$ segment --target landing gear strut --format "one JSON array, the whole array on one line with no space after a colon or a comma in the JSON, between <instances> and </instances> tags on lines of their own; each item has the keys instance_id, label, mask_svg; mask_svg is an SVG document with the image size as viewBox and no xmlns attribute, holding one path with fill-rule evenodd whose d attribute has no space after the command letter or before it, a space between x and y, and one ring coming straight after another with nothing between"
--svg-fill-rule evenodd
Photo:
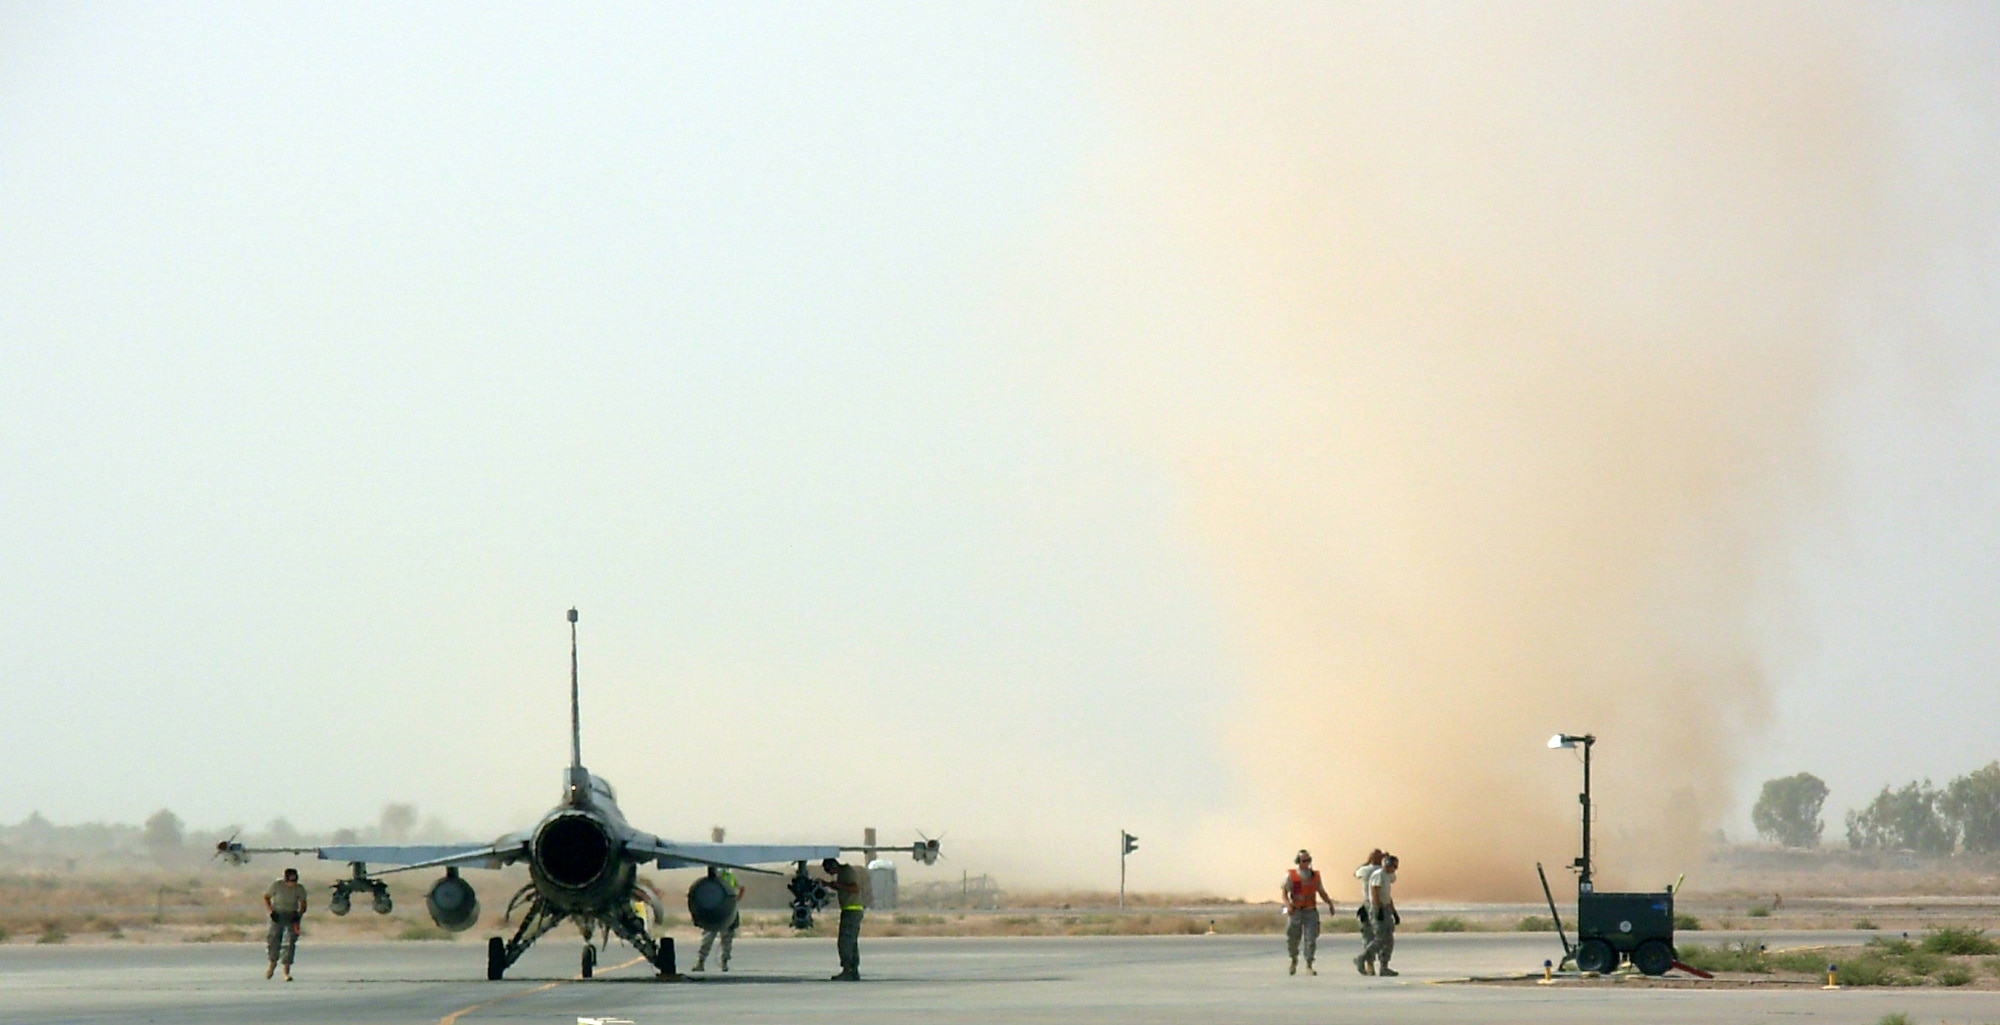
<instances>
[{"instance_id":1,"label":"landing gear strut","mask_svg":"<svg viewBox=\"0 0 2000 1025\"><path fill-rule=\"evenodd\" d=\"M538 939L566 919L568 915L537 897L532 899L529 910L512 938L503 942L498 936L489 939L487 979L496 981L502 978L505 971Z\"/></svg>"},{"instance_id":2,"label":"landing gear strut","mask_svg":"<svg viewBox=\"0 0 2000 1025\"><path fill-rule=\"evenodd\" d=\"M604 939L615 933L655 966L662 977L676 977L674 941L669 937L654 938L648 933L645 920L627 903L614 914L602 917L580 917L576 919L587 930L580 965L580 976L587 979L593 977L600 951L594 937L600 925L605 931ZM572 916L536 896L528 898L529 908L514 936L507 941L492 936L488 942L487 979L497 981L538 939Z\"/></svg>"},{"instance_id":3,"label":"landing gear strut","mask_svg":"<svg viewBox=\"0 0 2000 1025\"><path fill-rule=\"evenodd\" d=\"M657 939L648 934L645 921L627 904L605 922L609 930L617 935L653 964L662 977L676 977L674 942L671 937L662 936Z\"/></svg>"}]
</instances>

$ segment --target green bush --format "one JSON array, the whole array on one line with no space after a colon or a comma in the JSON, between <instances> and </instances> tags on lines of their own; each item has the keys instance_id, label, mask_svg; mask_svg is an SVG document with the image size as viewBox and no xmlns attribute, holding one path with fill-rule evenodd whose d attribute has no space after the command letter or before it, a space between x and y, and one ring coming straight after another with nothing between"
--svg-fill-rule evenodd
<instances>
[{"instance_id":1,"label":"green bush","mask_svg":"<svg viewBox=\"0 0 2000 1025\"><path fill-rule=\"evenodd\" d=\"M1907 1014L1898 1012L1883 1015L1875 1025L1914 1025Z\"/></svg>"},{"instance_id":2,"label":"green bush","mask_svg":"<svg viewBox=\"0 0 2000 1025\"><path fill-rule=\"evenodd\" d=\"M1443 916L1429 921L1423 930L1428 933L1447 933L1464 932L1468 930L1468 924L1464 919L1452 916Z\"/></svg>"},{"instance_id":3,"label":"green bush","mask_svg":"<svg viewBox=\"0 0 2000 1025\"><path fill-rule=\"evenodd\" d=\"M1828 952L1821 950L1792 950L1776 952L1767 955L1767 960L1772 966L1781 970L1817 974L1824 972L1829 961Z\"/></svg>"},{"instance_id":4,"label":"green bush","mask_svg":"<svg viewBox=\"0 0 2000 1025\"><path fill-rule=\"evenodd\" d=\"M1900 957L1900 967L1915 976L1929 976L1942 969L1946 963L1942 955L1921 951L1913 951Z\"/></svg>"},{"instance_id":5,"label":"green bush","mask_svg":"<svg viewBox=\"0 0 2000 1025\"><path fill-rule=\"evenodd\" d=\"M47 923L37 939L37 944L62 944L69 938L69 934L59 923L52 921Z\"/></svg>"},{"instance_id":6,"label":"green bush","mask_svg":"<svg viewBox=\"0 0 2000 1025\"><path fill-rule=\"evenodd\" d=\"M1932 930L1922 939L1920 945L1921 949L1929 953L1958 956L1969 955L1989 955L2000 953L2000 944L1985 935L1983 929L1943 927Z\"/></svg>"},{"instance_id":7,"label":"green bush","mask_svg":"<svg viewBox=\"0 0 2000 1025\"><path fill-rule=\"evenodd\" d=\"M1676 931L1702 931L1703 927L1699 919L1694 915L1676 912L1673 919L1673 926Z\"/></svg>"},{"instance_id":8,"label":"green bush","mask_svg":"<svg viewBox=\"0 0 2000 1025\"><path fill-rule=\"evenodd\" d=\"M1768 959L1755 940L1725 942L1713 947L1696 944L1683 945L1679 949L1679 960L1690 966L1713 972L1727 971L1769 974L1772 969Z\"/></svg>"},{"instance_id":9,"label":"green bush","mask_svg":"<svg viewBox=\"0 0 2000 1025\"><path fill-rule=\"evenodd\" d=\"M452 933L429 923L410 922L394 937L401 941L446 941L452 939Z\"/></svg>"},{"instance_id":10,"label":"green bush","mask_svg":"<svg viewBox=\"0 0 2000 1025\"><path fill-rule=\"evenodd\" d=\"M1549 917L1531 915L1521 918L1516 926L1516 931L1525 932L1555 932L1555 922Z\"/></svg>"},{"instance_id":11,"label":"green bush","mask_svg":"<svg viewBox=\"0 0 2000 1025\"><path fill-rule=\"evenodd\" d=\"M1770 917L1771 913L1771 909L1767 906L1761 905L1755 905L1750 908L1747 913L1750 918L1763 918Z\"/></svg>"},{"instance_id":12,"label":"green bush","mask_svg":"<svg viewBox=\"0 0 2000 1025\"><path fill-rule=\"evenodd\" d=\"M1915 948L1908 940L1897 937L1878 936L1870 939L1865 946L1891 956L1898 956L1910 953Z\"/></svg>"},{"instance_id":13,"label":"green bush","mask_svg":"<svg viewBox=\"0 0 2000 1025\"><path fill-rule=\"evenodd\" d=\"M1957 965L1949 965L1936 973L1935 978L1939 984L1948 987L1956 987L1965 985L1973 981L1974 974L1964 967Z\"/></svg>"},{"instance_id":14,"label":"green bush","mask_svg":"<svg viewBox=\"0 0 2000 1025\"><path fill-rule=\"evenodd\" d=\"M1882 957L1865 955L1838 966L1838 981L1844 985L1861 986L1878 986L1892 983L1896 978L1888 963Z\"/></svg>"},{"instance_id":15,"label":"green bush","mask_svg":"<svg viewBox=\"0 0 2000 1025\"><path fill-rule=\"evenodd\" d=\"M1864 918L1855 921L1852 927L1857 930L1875 930L1879 928L1872 920Z\"/></svg>"}]
</instances>

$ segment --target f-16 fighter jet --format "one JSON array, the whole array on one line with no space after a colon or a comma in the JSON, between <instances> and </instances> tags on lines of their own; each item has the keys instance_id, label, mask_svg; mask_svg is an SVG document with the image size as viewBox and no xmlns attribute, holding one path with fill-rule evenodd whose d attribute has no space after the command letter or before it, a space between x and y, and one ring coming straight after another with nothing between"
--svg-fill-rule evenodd
<instances>
[{"instance_id":1,"label":"f-16 fighter jet","mask_svg":"<svg viewBox=\"0 0 2000 1025\"><path fill-rule=\"evenodd\" d=\"M650 906L656 923L664 914L658 895L636 880L640 867L710 869L688 891L688 905L695 925L705 929L728 923L736 913L736 894L715 877L719 868L782 875L756 866L791 863L792 925L806 929L827 898L823 886L806 874L806 865L863 848L835 845L702 843L676 842L633 828L619 810L612 786L581 763L576 628L579 613L571 608L572 660L571 696L572 760L565 773L562 800L533 826L486 844L410 845L340 845L297 848L249 847L231 840L218 844L217 855L237 865L260 853L310 853L322 860L351 863L351 876L334 884L329 906L334 915L346 915L356 894L368 893L376 913L389 914L393 904L384 874L433 869L445 872L426 894L426 908L437 926L457 933L476 925L480 909L474 888L459 874L462 868L496 869L525 862L532 880L509 900L508 917L525 905L525 913L511 938L490 937L487 954L487 979L496 980L541 937L567 920L583 933L582 976L593 974L599 943L621 937L668 977L675 974L673 939L652 936L639 908ZM934 864L940 853L938 840L913 842L907 853L920 864ZM394 867L371 871L370 864Z\"/></svg>"}]
</instances>

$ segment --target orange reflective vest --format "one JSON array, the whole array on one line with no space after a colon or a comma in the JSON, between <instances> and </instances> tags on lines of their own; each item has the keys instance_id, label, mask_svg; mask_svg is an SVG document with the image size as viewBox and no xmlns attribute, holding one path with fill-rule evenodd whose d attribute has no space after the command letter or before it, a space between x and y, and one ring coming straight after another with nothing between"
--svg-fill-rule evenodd
<instances>
[{"instance_id":1,"label":"orange reflective vest","mask_svg":"<svg viewBox=\"0 0 2000 1025\"><path fill-rule=\"evenodd\" d=\"M1287 886L1291 910L1310 910L1316 906L1319 886L1319 875L1316 871L1304 876L1295 868L1288 873Z\"/></svg>"}]
</instances>

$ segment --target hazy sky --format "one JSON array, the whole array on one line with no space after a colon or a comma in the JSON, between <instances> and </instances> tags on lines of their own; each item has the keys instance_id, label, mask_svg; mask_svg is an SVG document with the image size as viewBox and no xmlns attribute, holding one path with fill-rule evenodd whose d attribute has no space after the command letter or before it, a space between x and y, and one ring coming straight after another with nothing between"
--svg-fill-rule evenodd
<instances>
[{"instance_id":1,"label":"hazy sky","mask_svg":"<svg viewBox=\"0 0 2000 1025\"><path fill-rule=\"evenodd\" d=\"M1092 334L1044 302L1069 287L1062 255L1121 204L1119 171L1149 145L1111 19L979 5L0 5L0 779L0 819L134 820L167 806L194 825L352 825L401 800L479 835L521 826L555 799L566 750L566 607L582 609L584 754L643 827L691 838L720 823L745 838L947 829L948 868L1111 886L1120 827L1143 836L1134 885L1262 891L1231 863L1173 857L1247 817L1260 781L1227 744L1261 671L1184 474L1076 381ZM1889 222L1827 341L1834 378L1813 408L1810 480L1756 561L1755 646L1773 690L1735 776L1744 803L1766 776L1810 769L1832 785L1829 820L1885 783L1946 778L2000 757L2000 351L1999 28L1982 8L1896 8L1866 24L1885 70L1872 100L1891 132L1875 216ZM1574 767L1550 758L1550 802L1567 807ZM1299 776L1338 735L1297 740Z\"/></svg>"}]
</instances>

